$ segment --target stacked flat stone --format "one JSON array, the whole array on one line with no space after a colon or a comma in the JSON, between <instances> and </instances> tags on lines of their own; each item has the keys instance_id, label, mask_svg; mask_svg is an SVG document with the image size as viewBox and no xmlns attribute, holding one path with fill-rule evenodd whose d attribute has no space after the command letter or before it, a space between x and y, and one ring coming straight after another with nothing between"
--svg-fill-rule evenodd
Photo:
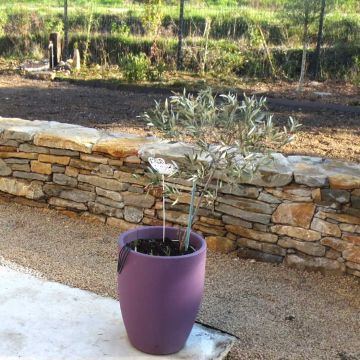
<instances>
[{"instance_id":1,"label":"stacked flat stone","mask_svg":"<svg viewBox=\"0 0 360 360\"><path fill-rule=\"evenodd\" d=\"M210 249L226 253L236 251L242 256L277 262L284 262L290 266L326 271L345 272L360 277L360 165L343 161L303 156L285 156L273 153L273 159L251 179L244 178L237 187L223 186L213 208L209 209L202 203L193 229L205 236ZM192 145L164 142L152 137L144 137L127 134L112 134L94 129L64 123L6 118L0 118L0 194L17 202L34 206L55 208L71 216L104 223L117 227L122 231L142 225L162 225L162 204L161 193L148 189L149 179L147 175L148 157L160 157L182 163L185 159L184 155L193 151ZM186 180L172 179L182 192L176 205L172 205L174 197L167 200L167 225L182 226L187 225L191 186Z\"/></svg>"}]
</instances>

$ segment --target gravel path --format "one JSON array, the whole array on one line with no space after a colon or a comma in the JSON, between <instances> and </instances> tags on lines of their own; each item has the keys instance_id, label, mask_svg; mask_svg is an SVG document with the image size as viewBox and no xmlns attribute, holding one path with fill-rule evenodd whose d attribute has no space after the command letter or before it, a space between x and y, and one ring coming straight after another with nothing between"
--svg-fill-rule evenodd
<instances>
[{"instance_id":1,"label":"gravel path","mask_svg":"<svg viewBox=\"0 0 360 360\"><path fill-rule=\"evenodd\" d=\"M229 360L238 359L332 359L352 360L360 359L360 285L358 280L349 276L323 276L317 273L300 272L281 266L242 260L235 257L208 253L206 288L203 303L198 320L237 335L240 339L229 355ZM0 205L0 255L4 258L43 273L47 278L104 295L116 297L117 230L107 226L98 224L89 224L79 220L69 218L54 211L31 208L2 201Z\"/></svg>"}]
</instances>

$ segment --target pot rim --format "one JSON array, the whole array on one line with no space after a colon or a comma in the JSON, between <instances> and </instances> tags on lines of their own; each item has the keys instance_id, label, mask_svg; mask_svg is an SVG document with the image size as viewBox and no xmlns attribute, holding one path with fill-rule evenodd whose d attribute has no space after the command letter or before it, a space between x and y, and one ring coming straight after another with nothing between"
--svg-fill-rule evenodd
<instances>
[{"instance_id":1,"label":"pot rim","mask_svg":"<svg viewBox=\"0 0 360 360\"><path fill-rule=\"evenodd\" d=\"M136 252L130 248L130 253L136 255L136 256L147 257L155 258L161 260L167 260L172 259L174 260L179 259L190 258L198 255L206 251L206 241L202 236L195 232L191 230L191 236L196 237L201 243L200 248L195 250L196 251L190 254L171 256L157 256ZM122 248L125 244L123 239L129 234L133 233L137 231L151 228L154 229L163 230L163 226L144 226L128 230L122 233L121 234L118 240L118 245ZM177 227L167 226L166 229L178 229Z\"/></svg>"}]
</instances>

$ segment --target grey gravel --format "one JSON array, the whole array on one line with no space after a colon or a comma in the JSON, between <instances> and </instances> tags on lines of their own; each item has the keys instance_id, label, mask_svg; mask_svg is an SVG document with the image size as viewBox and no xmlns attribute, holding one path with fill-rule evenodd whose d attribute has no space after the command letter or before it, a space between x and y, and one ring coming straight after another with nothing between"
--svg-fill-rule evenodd
<instances>
[{"instance_id":1,"label":"grey gravel","mask_svg":"<svg viewBox=\"0 0 360 360\"><path fill-rule=\"evenodd\" d=\"M208 253L205 293L198 320L236 335L239 339L229 355L227 360L242 359L334 359L352 360L360 359L360 283L355 277L339 275L326 275L297 271L283 266L239 259L234 255L223 255ZM44 274L47 278L104 295L116 297L116 271L118 230L101 224L90 224L78 219L72 219L52 210L31 208L4 201L0 203L0 255L6 259Z\"/></svg>"}]
</instances>

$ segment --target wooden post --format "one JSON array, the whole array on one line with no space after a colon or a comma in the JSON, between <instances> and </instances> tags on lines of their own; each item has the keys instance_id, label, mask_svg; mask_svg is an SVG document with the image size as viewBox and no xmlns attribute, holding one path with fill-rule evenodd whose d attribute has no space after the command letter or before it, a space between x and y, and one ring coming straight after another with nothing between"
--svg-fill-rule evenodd
<instances>
[{"instance_id":1,"label":"wooden post","mask_svg":"<svg viewBox=\"0 0 360 360\"><path fill-rule=\"evenodd\" d=\"M52 41L49 41L49 47L48 45L49 55L49 68L52 69L54 68L54 50Z\"/></svg>"},{"instance_id":2,"label":"wooden post","mask_svg":"<svg viewBox=\"0 0 360 360\"><path fill-rule=\"evenodd\" d=\"M68 0L64 0L64 59L62 59L66 62L69 56L69 27L68 8Z\"/></svg>"},{"instance_id":3,"label":"wooden post","mask_svg":"<svg viewBox=\"0 0 360 360\"><path fill-rule=\"evenodd\" d=\"M183 70L184 65L183 62L183 41L184 21L184 4L185 0L180 0L180 9L179 18L178 37L177 56L177 70Z\"/></svg>"},{"instance_id":4,"label":"wooden post","mask_svg":"<svg viewBox=\"0 0 360 360\"><path fill-rule=\"evenodd\" d=\"M78 49L76 48L75 47L74 51L72 67L76 70L79 71L81 67L80 60L80 53Z\"/></svg>"},{"instance_id":5,"label":"wooden post","mask_svg":"<svg viewBox=\"0 0 360 360\"><path fill-rule=\"evenodd\" d=\"M61 38L60 34L56 32L57 33L51 33L50 36L50 42L52 42L53 46L53 66L56 67L59 63L61 60Z\"/></svg>"}]
</instances>

